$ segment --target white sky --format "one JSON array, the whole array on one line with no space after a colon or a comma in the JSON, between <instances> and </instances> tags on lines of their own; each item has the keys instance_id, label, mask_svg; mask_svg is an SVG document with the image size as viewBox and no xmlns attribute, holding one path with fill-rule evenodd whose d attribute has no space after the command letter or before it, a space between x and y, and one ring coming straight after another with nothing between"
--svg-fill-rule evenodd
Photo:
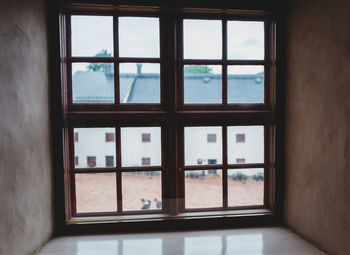
<instances>
[{"instance_id":1,"label":"white sky","mask_svg":"<svg viewBox=\"0 0 350 255\"><path fill-rule=\"evenodd\" d=\"M158 18L119 17L119 53L120 57L159 57L159 25ZM109 16L72 16L72 56L92 56L104 49L113 54L113 18ZM199 59L222 59L222 36L221 21L215 20L192 20L186 19L184 22L184 58ZM228 21L227 29L228 37L228 59L255 59L262 60L264 57L264 27L263 22ZM233 66L228 68L228 74L253 74L263 71L262 66ZM143 64L142 71L144 72L159 73L159 65L155 64ZM136 72L136 64L123 64L121 67L121 72ZM87 64L75 64L73 67L73 73L79 70L86 70ZM213 69L213 73L221 73L221 66L209 66Z\"/></svg>"}]
</instances>

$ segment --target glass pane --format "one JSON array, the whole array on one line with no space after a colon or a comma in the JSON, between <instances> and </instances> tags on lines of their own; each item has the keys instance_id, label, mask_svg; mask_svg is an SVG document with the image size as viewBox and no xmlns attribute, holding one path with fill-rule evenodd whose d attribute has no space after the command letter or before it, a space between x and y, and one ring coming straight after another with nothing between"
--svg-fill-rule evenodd
<instances>
[{"instance_id":1,"label":"glass pane","mask_svg":"<svg viewBox=\"0 0 350 255\"><path fill-rule=\"evenodd\" d=\"M115 211L117 210L116 185L116 173L90 173L88 174L75 174L76 190L76 201L77 213L98 212L104 212Z\"/></svg>"},{"instance_id":2,"label":"glass pane","mask_svg":"<svg viewBox=\"0 0 350 255\"><path fill-rule=\"evenodd\" d=\"M127 128L121 128L121 145L122 167L148 166L161 166L161 127L129 127ZM147 133L151 135L151 141L146 143L142 141L142 134Z\"/></svg>"},{"instance_id":3,"label":"glass pane","mask_svg":"<svg viewBox=\"0 0 350 255\"><path fill-rule=\"evenodd\" d=\"M75 128L74 131L75 137L77 137L74 142L74 148L75 156L79 159L75 166L76 168L111 167L115 167L116 163L115 152L116 151L115 140L107 140L106 134L115 134L115 128Z\"/></svg>"},{"instance_id":4,"label":"glass pane","mask_svg":"<svg viewBox=\"0 0 350 255\"><path fill-rule=\"evenodd\" d=\"M227 25L228 41L228 59L247 59L264 60L264 22L248 21L228 21Z\"/></svg>"},{"instance_id":5,"label":"glass pane","mask_svg":"<svg viewBox=\"0 0 350 255\"><path fill-rule=\"evenodd\" d=\"M159 18L130 17L119 17L119 53L120 57L149 57L158 58L160 55L159 25Z\"/></svg>"},{"instance_id":6,"label":"glass pane","mask_svg":"<svg viewBox=\"0 0 350 255\"><path fill-rule=\"evenodd\" d=\"M228 151L228 163L232 164L255 163L264 163L264 126L232 126L227 128L228 133L227 137Z\"/></svg>"},{"instance_id":7,"label":"glass pane","mask_svg":"<svg viewBox=\"0 0 350 255\"><path fill-rule=\"evenodd\" d=\"M114 63L72 63L72 83L73 103L114 103Z\"/></svg>"},{"instance_id":8,"label":"glass pane","mask_svg":"<svg viewBox=\"0 0 350 255\"><path fill-rule=\"evenodd\" d=\"M160 103L160 64L142 63L124 63L120 65L120 103Z\"/></svg>"},{"instance_id":9,"label":"glass pane","mask_svg":"<svg viewBox=\"0 0 350 255\"><path fill-rule=\"evenodd\" d=\"M108 16L72 16L71 19L72 41L72 56L97 56L104 57L113 55L113 18Z\"/></svg>"},{"instance_id":10,"label":"glass pane","mask_svg":"<svg viewBox=\"0 0 350 255\"><path fill-rule=\"evenodd\" d=\"M123 209L124 211L147 210L161 210L162 208L161 176L161 171L150 171L148 172L126 172L122 173L122 183Z\"/></svg>"},{"instance_id":11,"label":"glass pane","mask_svg":"<svg viewBox=\"0 0 350 255\"><path fill-rule=\"evenodd\" d=\"M228 80L227 84L228 88L228 103L239 103L243 104L252 103L264 103L264 66L228 66Z\"/></svg>"},{"instance_id":12,"label":"glass pane","mask_svg":"<svg viewBox=\"0 0 350 255\"><path fill-rule=\"evenodd\" d=\"M216 65L184 65L184 104L203 104L218 103L222 103L222 66Z\"/></svg>"},{"instance_id":13,"label":"glass pane","mask_svg":"<svg viewBox=\"0 0 350 255\"><path fill-rule=\"evenodd\" d=\"M194 171L185 171L185 205L186 209L218 207L222 207L222 170L198 170Z\"/></svg>"},{"instance_id":14,"label":"glass pane","mask_svg":"<svg viewBox=\"0 0 350 255\"><path fill-rule=\"evenodd\" d=\"M241 206L264 205L264 168L259 168L257 169L234 169L228 170L228 206Z\"/></svg>"},{"instance_id":15,"label":"glass pane","mask_svg":"<svg viewBox=\"0 0 350 255\"><path fill-rule=\"evenodd\" d=\"M221 164L222 162L222 128L215 126L213 127L209 126L207 127L185 127L184 133L185 137L185 165L198 165ZM216 136L216 141L211 140L213 136Z\"/></svg>"},{"instance_id":16,"label":"glass pane","mask_svg":"<svg viewBox=\"0 0 350 255\"><path fill-rule=\"evenodd\" d=\"M184 41L184 59L222 59L222 25L221 21L215 20L196 20L186 19L183 21Z\"/></svg>"}]
</instances>

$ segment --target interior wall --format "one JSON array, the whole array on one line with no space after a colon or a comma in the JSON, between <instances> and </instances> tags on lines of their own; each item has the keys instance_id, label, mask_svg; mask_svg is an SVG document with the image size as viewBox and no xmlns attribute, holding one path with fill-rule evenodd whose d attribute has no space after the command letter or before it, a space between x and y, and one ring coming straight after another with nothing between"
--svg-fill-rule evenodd
<instances>
[{"instance_id":1,"label":"interior wall","mask_svg":"<svg viewBox=\"0 0 350 255\"><path fill-rule=\"evenodd\" d=\"M0 254L22 255L33 253L52 236L53 229L52 188L52 178L50 138L48 70L47 35L45 1L41 0L26 1L22 0L12 0L10 1L0 1L0 84L1 91L0 96L0 188Z\"/></svg>"},{"instance_id":2,"label":"interior wall","mask_svg":"<svg viewBox=\"0 0 350 255\"><path fill-rule=\"evenodd\" d=\"M346 0L290 0L288 5L287 26L287 67L286 100L286 181L285 216L286 224L329 254L350 254L350 120L350 2Z\"/></svg>"}]
</instances>

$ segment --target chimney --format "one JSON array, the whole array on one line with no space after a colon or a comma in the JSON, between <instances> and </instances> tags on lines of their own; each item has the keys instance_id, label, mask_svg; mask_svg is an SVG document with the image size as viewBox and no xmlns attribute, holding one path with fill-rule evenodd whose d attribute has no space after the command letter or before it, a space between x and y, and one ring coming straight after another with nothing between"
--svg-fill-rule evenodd
<instances>
[{"instance_id":1,"label":"chimney","mask_svg":"<svg viewBox=\"0 0 350 255\"><path fill-rule=\"evenodd\" d=\"M102 64L104 65L104 71L106 76L113 76L114 72L114 69L112 63L106 63Z\"/></svg>"},{"instance_id":2,"label":"chimney","mask_svg":"<svg viewBox=\"0 0 350 255\"><path fill-rule=\"evenodd\" d=\"M137 64L137 75L141 75L142 73L142 64Z\"/></svg>"}]
</instances>

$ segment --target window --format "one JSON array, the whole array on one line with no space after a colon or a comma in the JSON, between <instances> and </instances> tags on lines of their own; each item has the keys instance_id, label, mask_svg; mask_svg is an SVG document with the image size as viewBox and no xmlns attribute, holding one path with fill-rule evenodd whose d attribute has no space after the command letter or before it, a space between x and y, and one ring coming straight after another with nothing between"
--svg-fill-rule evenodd
<instances>
[{"instance_id":1,"label":"window","mask_svg":"<svg viewBox=\"0 0 350 255\"><path fill-rule=\"evenodd\" d=\"M106 167L113 167L114 165L114 156L107 156L105 157L106 163Z\"/></svg>"},{"instance_id":2,"label":"window","mask_svg":"<svg viewBox=\"0 0 350 255\"><path fill-rule=\"evenodd\" d=\"M245 134L236 134L236 143L245 143Z\"/></svg>"},{"instance_id":3,"label":"window","mask_svg":"<svg viewBox=\"0 0 350 255\"><path fill-rule=\"evenodd\" d=\"M215 159L208 159L208 165L213 165L217 164L217 160Z\"/></svg>"},{"instance_id":4,"label":"window","mask_svg":"<svg viewBox=\"0 0 350 255\"><path fill-rule=\"evenodd\" d=\"M151 159L149 158L142 158L141 160L142 164L141 162L142 166L150 166L151 164Z\"/></svg>"},{"instance_id":5,"label":"window","mask_svg":"<svg viewBox=\"0 0 350 255\"><path fill-rule=\"evenodd\" d=\"M66 33L66 62L63 66L68 78L62 86L65 93L65 121L67 125L66 158L69 165L65 168L68 219L82 219L89 221L91 217L116 217L112 219L141 218L148 214L168 216L211 214L233 214L237 210L273 210L275 197L274 182L274 134L275 130L274 115L275 64L274 53L274 17L264 12L207 11L190 9L173 10L177 15L167 15L168 10L136 9L86 10L70 6L65 14ZM87 163L76 164L78 157L87 158ZM146 202L148 209L142 209ZM78 131L81 137L78 144ZM75 156L75 163L70 163ZM159 207L155 201L162 203Z\"/></svg>"},{"instance_id":6,"label":"window","mask_svg":"<svg viewBox=\"0 0 350 255\"><path fill-rule=\"evenodd\" d=\"M210 143L216 143L216 134L208 134L207 137L207 142Z\"/></svg>"},{"instance_id":7,"label":"window","mask_svg":"<svg viewBox=\"0 0 350 255\"><path fill-rule=\"evenodd\" d=\"M78 133L74 133L74 141L77 142L79 141L79 134Z\"/></svg>"},{"instance_id":8,"label":"window","mask_svg":"<svg viewBox=\"0 0 350 255\"><path fill-rule=\"evenodd\" d=\"M105 137L106 142L114 142L115 141L115 137L114 133L107 133L106 132Z\"/></svg>"},{"instance_id":9,"label":"window","mask_svg":"<svg viewBox=\"0 0 350 255\"><path fill-rule=\"evenodd\" d=\"M75 166L78 166L79 164L79 157L77 156L75 156Z\"/></svg>"},{"instance_id":10,"label":"window","mask_svg":"<svg viewBox=\"0 0 350 255\"><path fill-rule=\"evenodd\" d=\"M87 159L87 163L88 167L95 167L96 165L96 157L94 156L88 156Z\"/></svg>"},{"instance_id":11,"label":"window","mask_svg":"<svg viewBox=\"0 0 350 255\"><path fill-rule=\"evenodd\" d=\"M237 158L236 161L237 164L244 164L245 163L245 159L243 158Z\"/></svg>"},{"instance_id":12,"label":"window","mask_svg":"<svg viewBox=\"0 0 350 255\"><path fill-rule=\"evenodd\" d=\"M142 142L145 143L151 142L151 134L142 134Z\"/></svg>"}]
</instances>

